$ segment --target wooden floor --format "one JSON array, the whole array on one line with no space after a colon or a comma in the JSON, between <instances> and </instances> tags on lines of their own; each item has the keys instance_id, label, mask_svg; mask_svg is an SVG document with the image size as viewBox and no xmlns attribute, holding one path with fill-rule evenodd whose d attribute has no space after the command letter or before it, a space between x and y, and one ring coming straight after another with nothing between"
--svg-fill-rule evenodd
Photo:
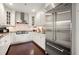
<instances>
[{"instance_id":1,"label":"wooden floor","mask_svg":"<svg viewBox=\"0 0 79 59\"><path fill-rule=\"evenodd\" d=\"M11 45L7 53L7 55L44 55L44 51L38 47L35 43L31 42L28 42L28 43L19 44L15 45Z\"/></svg>"}]
</instances>

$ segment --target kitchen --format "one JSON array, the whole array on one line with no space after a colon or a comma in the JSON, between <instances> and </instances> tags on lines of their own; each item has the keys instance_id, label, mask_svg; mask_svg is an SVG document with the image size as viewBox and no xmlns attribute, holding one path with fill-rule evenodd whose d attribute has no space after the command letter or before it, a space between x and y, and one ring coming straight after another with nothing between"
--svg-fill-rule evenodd
<instances>
[{"instance_id":1,"label":"kitchen","mask_svg":"<svg viewBox=\"0 0 79 59\"><path fill-rule=\"evenodd\" d=\"M20 54L18 51L18 54L16 50L15 52L17 53L12 53L14 52L10 53L9 50L12 48L9 48L13 45L15 45L15 46L19 44L26 43L26 45L29 41L29 44L30 42L29 47L32 42L33 43L38 46L37 51L44 51L41 53L44 54L45 48L45 36L43 28L44 24L44 22L41 23L41 21L38 25L37 21L35 24L34 22L36 21L34 16L35 16L35 12L34 9L32 9L35 8L38 9L36 10L40 9L40 6L41 8L43 4L41 5L42 4L32 4L30 3L31 4L23 3L19 4L21 3L13 3L13 5L8 3L3 3L5 4L0 4L0 14L1 12L0 17L1 17L0 21L1 19L0 26L0 32L1 30L0 39L0 55L10 54L14 55L13 54L19 55ZM26 48L27 50L24 51L26 52L30 51L28 52L30 53L22 53L27 55L30 54L28 55L33 54L41 54L40 52L35 52L37 53L33 52L35 50L31 47L32 48L28 47L29 49L29 50ZM38 14L37 16L36 14L37 20L40 15L41 18L40 14L42 15L41 9L37 14ZM20 6L19 5L21 5L21 7L25 8L26 6L27 8L24 10L21 10ZM30 8L29 7L30 6L32 6L33 5L33 7L34 8ZM39 19L38 23L40 21L40 17ZM38 6L36 6L34 5L39 5L39 7ZM31 21L34 19L35 21ZM20 10L18 9L19 7L20 9ZM28 11L26 12L25 10L26 10ZM29 11L33 10L32 11L32 12ZM14 51L13 48L12 51ZM28 8L28 10L26 9ZM42 21L42 18L41 19ZM1 20L2 19L4 20ZM32 53L31 51L32 50Z\"/></svg>"},{"instance_id":2,"label":"kitchen","mask_svg":"<svg viewBox=\"0 0 79 59\"><path fill-rule=\"evenodd\" d=\"M73 53L74 51L74 47L78 48L79 47L74 46L74 42L75 42L73 38L74 38L75 34L73 33L73 29L72 29L74 24L72 24L75 20L72 18L76 16L73 16L74 12L78 12L73 9L75 9L73 5L75 4L71 3L0 3L0 55L71 55L75 53ZM76 53L78 53L77 51L79 50L77 50Z\"/></svg>"}]
</instances>

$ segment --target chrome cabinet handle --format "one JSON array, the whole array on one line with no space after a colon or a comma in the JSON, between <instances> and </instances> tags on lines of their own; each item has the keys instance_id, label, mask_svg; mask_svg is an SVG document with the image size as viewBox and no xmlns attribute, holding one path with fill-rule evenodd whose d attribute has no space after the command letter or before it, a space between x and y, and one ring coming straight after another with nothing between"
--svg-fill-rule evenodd
<instances>
[{"instance_id":1,"label":"chrome cabinet handle","mask_svg":"<svg viewBox=\"0 0 79 59\"><path fill-rule=\"evenodd\" d=\"M59 51L63 52L64 50L65 49L61 49L57 47L52 45L49 43L46 44L58 50Z\"/></svg>"}]
</instances>

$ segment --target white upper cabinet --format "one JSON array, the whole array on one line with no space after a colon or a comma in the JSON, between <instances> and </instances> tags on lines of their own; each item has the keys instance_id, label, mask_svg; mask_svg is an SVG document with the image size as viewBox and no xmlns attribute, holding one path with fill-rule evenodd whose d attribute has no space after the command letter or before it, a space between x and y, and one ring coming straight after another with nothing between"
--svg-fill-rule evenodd
<instances>
[{"instance_id":1,"label":"white upper cabinet","mask_svg":"<svg viewBox=\"0 0 79 59\"><path fill-rule=\"evenodd\" d=\"M41 11L42 12L38 12L35 17L35 25L38 26L44 26L45 24L45 13Z\"/></svg>"},{"instance_id":2,"label":"white upper cabinet","mask_svg":"<svg viewBox=\"0 0 79 59\"><path fill-rule=\"evenodd\" d=\"M0 25L5 25L6 24L5 19L6 21L5 12L4 5L1 3L0 4Z\"/></svg>"},{"instance_id":3,"label":"white upper cabinet","mask_svg":"<svg viewBox=\"0 0 79 59\"><path fill-rule=\"evenodd\" d=\"M15 11L7 8L6 6L5 8L5 12L6 16L5 14L6 18L6 26L15 26Z\"/></svg>"},{"instance_id":4,"label":"white upper cabinet","mask_svg":"<svg viewBox=\"0 0 79 59\"><path fill-rule=\"evenodd\" d=\"M3 26L15 26L15 11L13 10L8 9L4 4L0 3L0 25Z\"/></svg>"},{"instance_id":5,"label":"white upper cabinet","mask_svg":"<svg viewBox=\"0 0 79 59\"><path fill-rule=\"evenodd\" d=\"M11 26L15 26L15 11L12 10L11 15Z\"/></svg>"}]
</instances>

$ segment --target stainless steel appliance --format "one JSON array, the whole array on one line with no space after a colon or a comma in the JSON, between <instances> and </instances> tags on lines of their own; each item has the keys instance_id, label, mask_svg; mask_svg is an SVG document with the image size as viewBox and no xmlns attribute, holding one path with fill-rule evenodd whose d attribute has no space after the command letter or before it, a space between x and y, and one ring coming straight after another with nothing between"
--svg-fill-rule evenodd
<instances>
[{"instance_id":1,"label":"stainless steel appliance","mask_svg":"<svg viewBox=\"0 0 79 59\"><path fill-rule=\"evenodd\" d=\"M60 5L53 9L55 10L52 12L52 16L50 17L54 17L50 20L52 20L52 23L51 26L52 24L51 28L47 29L46 34L46 49L48 50L46 50L48 54L51 54L56 55L54 54L59 55L61 54L62 55L71 54L71 42L72 42L71 38L72 32L71 34L72 30L71 31L72 27L71 29L72 25L71 27L72 23L71 21L72 19L72 4L70 3L64 3L62 4L63 3L59 4ZM46 26L50 27L50 25L48 26L47 24ZM49 34L51 35L48 35L48 32L50 32ZM51 32L50 31L47 30L51 30ZM50 38L51 37L53 38Z\"/></svg>"},{"instance_id":2,"label":"stainless steel appliance","mask_svg":"<svg viewBox=\"0 0 79 59\"><path fill-rule=\"evenodd\" d=\"M10 30L5 27L0 27L0 33L5 33L10 32L8 31Z\"/></svg>"}]
</instances>

